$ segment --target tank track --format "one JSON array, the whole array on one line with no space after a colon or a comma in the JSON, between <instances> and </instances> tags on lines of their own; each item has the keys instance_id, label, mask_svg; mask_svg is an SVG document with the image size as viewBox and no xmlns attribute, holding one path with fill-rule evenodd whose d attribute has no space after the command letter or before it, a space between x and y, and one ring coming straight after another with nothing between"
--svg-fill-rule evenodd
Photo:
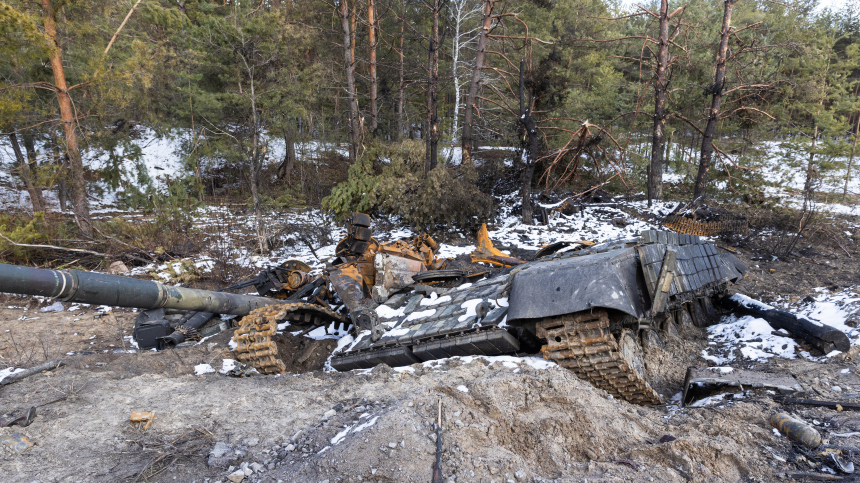
<instances>
[{"instance_id":1,"label":"tank track","mask_svg":"<svg viewBox=\"0 0 860 483\"><path fill-rule=\"evenodd\" d=\"M536 324L537 337L549 341L540 349L543 357L571 370L580 378L601 389L605 390L614 396L632 403L643 404L661 404L662 400L643 378L623 357L618 344L610 331L610 322L607 312L603 310L596 310L590 313L571 314L545 319Z\"/></svg>"},{"instance_id":2,"label":"tank track","mask_svg":"<svg viewBox=\"0 0 860 483\"><path fill-rule=\"evenodd\" d=\"M307 303L289 303L262 307L254 310L241 319L232 339L237 345L233 352L237 360L253 367L263 374L276 374L285 372L286 368L282 361L278 356L278 349L272 337L277 333L277 327L279 323L288 322L292 325L301 326L321 326L332 321L344 322L346 318L331 310L315 304Z\"/></svg>"}]
</instances>

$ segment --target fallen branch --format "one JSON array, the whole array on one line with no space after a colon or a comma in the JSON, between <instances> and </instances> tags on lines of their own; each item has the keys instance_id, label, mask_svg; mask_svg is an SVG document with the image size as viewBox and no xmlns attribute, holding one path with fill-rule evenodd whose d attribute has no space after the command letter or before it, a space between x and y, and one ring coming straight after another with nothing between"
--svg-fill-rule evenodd
<instances>
[{"instance_id":1,"label":"fallen branch","mask_svg":"<svg viewBox=\"0 0 860 483\"><path fill-rule=\"evenodd\" d=\"M21 244L13 241L1 233L0 234L0 238L4 239L8 243L13 246L25 248L47 249L51 249L70 252L90 254L91 255L108 258L109 256L106 254L89 250L72 248L61 247L52 245Z\"/></svg>"},{"instance_id":2,"label":"fallen branch","mask_svg":"<svg viewBox=\"0 0 860 483\"><path fill-rule=\"evenodd\" d=\"M21 380L32 375L40 373L44 371L50 371L66 364L60 360L53 360L24 370L20 372L14 373L4 378L0 383L0 385L7 385Z\"/></svg>"}]
</instances>

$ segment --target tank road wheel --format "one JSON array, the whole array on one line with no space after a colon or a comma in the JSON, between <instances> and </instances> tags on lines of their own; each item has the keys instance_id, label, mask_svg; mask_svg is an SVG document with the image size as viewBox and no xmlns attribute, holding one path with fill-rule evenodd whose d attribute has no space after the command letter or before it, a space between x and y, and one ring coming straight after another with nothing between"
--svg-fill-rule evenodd
<instances>
[{"instance_id":1,"label":"tank road wheel","mask_svg":"<svg viewBox=\"0 0 860 483\"><path fill-rule=\"evenodd\" d=\"M262 307L253 311L241 319L232 339L237 346L234 351L236 359L253 367L263 374L282 373L287 369L279 356L277 346L272 338L277 332L277 325L288 321L291 325L308 327L321 326L333 321L346 322L346 318L331 310L314 304L302 303L294 303Z\"/></svg>"},{"instance_id":2,"label":"tank road wheel","mask_svg":"<svg viewBox=\"0 0 860 483\"><path fill-rule=\"evenodd\" d=\"M609 330L610 322L607 312L602 309L591 312L577 313L543 319L535 325L538 338L544 339L548 342L540 350L545 358L573 371L577 376L593 385L629 402L641 404L658 404L662 402L660 397L648 384L643 377L644 367L636 339L632 332L623 331L618 342Z\"/></svg>"}]
</instances>

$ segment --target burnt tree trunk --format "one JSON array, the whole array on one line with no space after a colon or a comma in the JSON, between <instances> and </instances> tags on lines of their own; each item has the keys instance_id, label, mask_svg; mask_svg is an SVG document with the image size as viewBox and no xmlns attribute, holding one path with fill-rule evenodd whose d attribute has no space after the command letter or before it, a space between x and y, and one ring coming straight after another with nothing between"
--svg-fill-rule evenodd
<instances>
[{"instance_id":1,"label":"burnt tree trunk","mask_svg":"<svg viewBox=\"0 0 860 483\"><path fill-rule=\"evenodd\" d=\"M42 0L45 34L52 44L52 51L50 60L65 139L65 152L69 162L69 168L68 185L71 192L73 205L72 209L78 226L84 236L91 237L93 230L86 190L86 184L83 164L76 132L76 119L65 76L62 58L62 51L57 39L56 22L57 11L50 0Z\"/></svg>"},{"instance_id":2,"label":"burnt tree trunk","mask_svg":"<svg viewBox=\"0 0 860 483\"><path fill-rule=\"evenodd\" d=\"M24 182L27 191L29 195L34 213L44 210L41 193L35 186L28 162L20 148L16 133L12 132L9 137L21 177Z\"/></svg>"},{"instance_id":3,"label":"burnt tree trunk","mask_svg":"<svg viewBox=\"0 0 860 483\"><path fill-rule=\"evenodd\" d=\"M704 197L706 184L714 150L713 141L720 113L722 94L725 82L728 44L730 33L733 7L737 0L724 0L724 15L720 35L720 42L716 58L714 82L712 88L712 100L707 122L702 139L701 151L697 175L695 182L693 199L697 200Z\"/></svg>"},{"instance_id":4,"label":"burnt tree trunk","mask_svg":"<svg viewBox=\"0 0 860 483\"><path fill-rule=\"evenodd\" d=\"M536 124L531 114L531 98L526 99L527 96L524 84L524 75L525 63L521 59L519 75L519 91L520 115L518 122L523 126L526 137L526 161L521 180L522 208L522 220L524 224L533 224L533 207L531 197L531 185L539 150L539 141Z\"/></svg>"},{"instance_id":5,"label":"burnt tree trunk","mask_svg":"<svg viewBox=\"0 0 860 483\"><path fill-rule=\"evenodd\" d=\"M661 4L659 16L659 27L658 50L655 80L655 106L653 124L652 147L651 151L650 168L648 172L648 206L652 205L652 199L662 200L662 192L663 157L665 140L666 110L666 96L668 77L668 29L669 25L668 10L668 0L661 0Z\"/></svg>"},{"instance_id":6,"label":"burnt tree trunk","mask_svg":"<svg viewBox=\"0 0 860 483\"><path fill-rule=\"evenodd\" d=\"M481 23L481 28L478 40L475 63L465 106L461 146L462 150L462 163L466 164L472 162L471 150L472 148L472 139L474 107L476 100L481 79L487 43L487 39L492 23L493 16L494 0L486 0Z\"/></svg>"},{"instance_id":7,"label":"burnt tree trunk","mask_svg":"<svg viewBox=\"0 0 860 483\"><path fill-rule=\"evenodd\" d=\"M354 19L347 0L341 0L338 15L340 16L343 35L344 68L347 81L347 96L349 108L349 159L350 163L354 163L357 158L357 148L359 141L360 130L358 105L356 91L355 78L354 45L352 38L353 32L351 28L351 23Z\"/></svg>"},{"instance_id":8,"label":"burnt tree trunk","mask_svg":"<svg viewBox=\"0 0 860 483\"><path fill-rule=\"evenodd\" d=\"M440 12L443 6L443 0L433 0L432 9L433 20L428 55L427 115L426 155L425 174L435 168L437 164L439 131L438 126L438 83L439 61L439 46L441 42L439 23Z\"/></svg>"},{"instance_id":9,"label":"burnt tree trunk","mask_svg":"<svg viewBox=\"0 0 860 483\"><path fill-rule=\"evenodd\" d=\"M826 354L834 350L846 352L850 349L850 342L845 333L828 325L814 322L786 311L778 310L766 305L756 303L743 296L736 295L722 299L723 303L729 308L744 315L749 315L766 320L773 328L785 330L811 344Z\"/></svg>"},{"instance_id":10,"label":"burnt tree trunk","mask_svg":"<svg viewBox=\"0 0 860 483\"><path fill-rule=\"evenodd\" d=\"M377 73L377 61L376 50L377 46L376 35L376 25L374 5L374 0L368 0L368 14L369 65L370 89L370 105L371 131L375 136L378 125L378 118L377 95L378 90Z\"/></svg>"}]
</instances>

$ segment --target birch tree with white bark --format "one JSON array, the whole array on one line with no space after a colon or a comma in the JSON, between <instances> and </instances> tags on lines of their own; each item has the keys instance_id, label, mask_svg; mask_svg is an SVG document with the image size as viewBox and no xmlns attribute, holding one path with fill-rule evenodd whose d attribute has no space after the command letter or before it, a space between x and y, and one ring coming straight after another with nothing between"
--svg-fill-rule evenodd
<instances>
[{"instance_id":1,"label":"birch tree with white bark","mask_svg":"<svg viewBox=\"0 0 860 483\"><path fill-rule=\"evenodd\" d=\"M469 48L477 39L481 28L478 21L473 23L473 19L478 18L481 14L484 2L480 0L452 0L450 4L450 10L452 30L452 74L455 96L453 121L451 131L452 144L456 145L459 140L459 119L461 103L461 92L468 82L467 76L471 73L469 68L473 60L464 60Z\"/></svg>"}]
</instances>

